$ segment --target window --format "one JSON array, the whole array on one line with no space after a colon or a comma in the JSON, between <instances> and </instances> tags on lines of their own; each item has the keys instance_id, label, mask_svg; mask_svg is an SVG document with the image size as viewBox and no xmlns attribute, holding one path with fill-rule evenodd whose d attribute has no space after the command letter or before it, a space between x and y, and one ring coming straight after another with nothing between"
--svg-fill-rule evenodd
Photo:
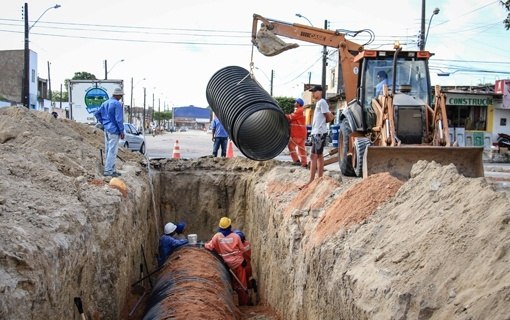
<instances>
[{"instance_id":1,"label":"window","mask_svg":"<svg viewBox=\"0 0 510 320\"><path fill-rule=\"evenodd\" d=\"M31 82L34 83L35 83L35 71L33 68L31 71Z\"/></svg>"},{"instance_id":2,"label":"window","mask_svg":"<svg viewBox=\"0 0 510 320\"><path fill-rule=\"evenodd\" d=\"M404 92L416 98L423 100L425 104L430 105L429 97L430 95L429 88L430 88L428 75L426 61L412 58L406 58L400 57L397 63L396 86L396 93ZM382 71L387 74L387 84L389 89L392 90L393 74L393 56L387 56L374 59L367 59L364 66L365 70L362 92L362 100L365 105L370 105L371 99L375 97L377 84L382 81L376 77Z\"/></svg>"}]
</instances>

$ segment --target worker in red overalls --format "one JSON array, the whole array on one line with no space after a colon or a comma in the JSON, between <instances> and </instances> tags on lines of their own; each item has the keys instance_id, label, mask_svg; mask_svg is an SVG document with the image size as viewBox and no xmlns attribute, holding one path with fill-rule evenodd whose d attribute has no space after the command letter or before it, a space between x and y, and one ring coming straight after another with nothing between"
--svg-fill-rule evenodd
<instances>
[{"instance_id":1,"label":"worker in red overalls","mask_svg":"<svg viewBox=\"0 0 510 320\"><path fill-rule=\"evenodd\" d=\"M307 135L306 126L306 118L304 112L304 102L301 98L297 98L294 104L295 108L293 113L286 115L288 121L290 125L290 137L289 141L288 146L293 163L293 165L299 165L306 168L307 166L307 155L305 145Z\"/></svg>"},{"instance_id":2,"label":"worker in red overalls","mask_svg":"<svg viewBox=\"0 0 510 320\"><path fill-rule=\"evenodd\" d=\"M240 237L242 242L244 246L243 256L244 258L247 262L247 266L245 267L247 279L249 281L252 276L251 255L252 251L251 248L251 244L246 238L243 232L239 230L234 230L234 234L235 232Z\"/></svg>"},{"instance_id":3,"label":"worker in red overalls","mask_svg":"<svg viewBox=\"0 0 510 320\"><path fill-rule=\"evenodd\" d=\"M210 241L205 244L205 248L209 250L214 250L217 254L221 256L234 275L235 279L233 279L233 288L236 292L238 296L239 305L248 305L249 301L248 288L248 280L245 267L246 269L248 262L244 259L243 255L245 248L240 237L231 230L231 219L225 217L220 218L218 232L214 235Z\"/></svg>"}]
</instances>

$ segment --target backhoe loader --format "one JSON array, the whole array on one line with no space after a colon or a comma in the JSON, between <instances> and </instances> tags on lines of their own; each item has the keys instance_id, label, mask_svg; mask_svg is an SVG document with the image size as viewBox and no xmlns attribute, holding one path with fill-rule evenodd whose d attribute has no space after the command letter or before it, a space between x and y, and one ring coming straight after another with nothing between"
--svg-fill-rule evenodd
<instances>
[{"instance_id":1,"label":"backhoe loader","mask_svg":"<svg viewBox=\"0 0 510 320\"><path fill-rule=\"evenodd\" d=\"M459 172L467 177L483 177L483 147L458 147L450 138L446 113L445 96L439 86L435 86L434 104L431 108L431 90L428 61L432 54L427 51L405 51L397 44L393 50L370 50L347 39L342 32L289 23L267 18L254 13L252 29L252 42L263 55L271 56L299 46L286 43L276 36L282 36L338 49L340 69L338 94L346 102L346 107L341 110L338 155L338 161L342 175L364 177L381 172L388 172L399 179L406 180L410 178L410 172L413 164L420 160L434 161L443 165L454 164ZM378 87L378 76L388 76ZM352 33L356 35L364 30Z\"/></svg>"}]
</instances>

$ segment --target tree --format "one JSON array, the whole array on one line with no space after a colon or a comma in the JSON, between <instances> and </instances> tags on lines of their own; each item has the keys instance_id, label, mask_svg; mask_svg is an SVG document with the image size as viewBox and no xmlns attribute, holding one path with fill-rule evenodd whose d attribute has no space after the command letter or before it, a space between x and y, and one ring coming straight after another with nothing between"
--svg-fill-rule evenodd
<instances>
[{"instance_id":1,"label":"tree","mask_svg":"<svg viewBox=\"0 0 510 320\"><path fill-rule=\"evenodd\" d=\"M97 80L96 76L93 74L83 71L79 72L75 72L74 76L73 76L72 80Z\"/></svg>"},{"instance_id":2,"label":"tree","mask_svg":"<svg viewBox=\"0 0 510 320\"><path fill-rule=\"evenodd\" d=\"M508 30L510 29L510 0L504 0L506 1L501 0L500 2L505 8L509 12L506 19L503 22L507 31Z\"/></svg>"},{"instance_id":3,"label":"tree","mask_svg":"<svg viewBox=\"0 0 510 320\"><path fill-rule=\"evenodd\" d=\"M64 82L65 91L63 91L61 96L60 91L53 91L52 89L52 100L55 101L68 101L68 91L70 79L65 79ZM95 80L97 79L95 75L85 71L80 71L82 72L75 72L73 78L72 76L72 80Z\"/></svg>"},{"instance_id":4,"label":"tree","mask_svg":"<svg viewBox=\"0 0 510 320\"><path fill-rule=\"evenodd\" d=\"M68 92L66 91L62 91L62 95L61 96L61 92L56 90L52 90L52 101L60 102L60 101L64 102L68 101Z\"/></svg>"},{"instance_id":5,"label":"tree","mask_svg":"<svg viewBox=\"0 0 510 320\"><path fill-rule=\"evenodd\" d=\"M276 97L274 98L278 104L285 114L288 114L294 112L294 104L295 98L289 97Z\"/></svg>"}]
</instances>

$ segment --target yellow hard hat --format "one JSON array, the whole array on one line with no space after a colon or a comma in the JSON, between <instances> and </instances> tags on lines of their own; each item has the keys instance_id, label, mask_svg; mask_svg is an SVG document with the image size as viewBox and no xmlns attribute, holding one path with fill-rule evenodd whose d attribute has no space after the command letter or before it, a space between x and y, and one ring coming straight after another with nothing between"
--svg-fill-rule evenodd
<instances>
[{"instance_id":1,"label":"yellow hard hat","mask_svg":"<svg viewBox=\"0 0 510 320\"><path fill-rule=\"evenodd\" d=\"M231 226L231 219L230 219L227 217L223 217L220 219L219 226L220 228L225 229Z\"/></svg>"}]
</instances>

